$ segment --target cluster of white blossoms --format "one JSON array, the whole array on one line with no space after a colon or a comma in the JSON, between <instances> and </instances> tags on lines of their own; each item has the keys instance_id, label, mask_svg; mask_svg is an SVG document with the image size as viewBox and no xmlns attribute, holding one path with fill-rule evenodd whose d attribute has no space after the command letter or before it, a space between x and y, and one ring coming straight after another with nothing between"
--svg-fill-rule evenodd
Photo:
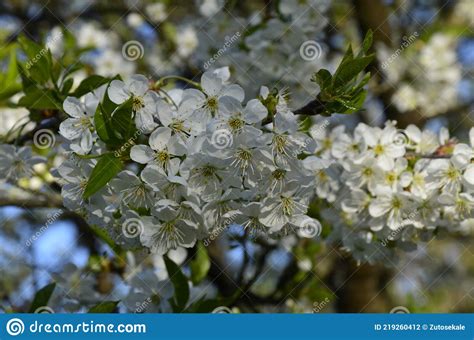
<instances>
[{"instance_id":1,"label":"cluster of white blossoms","mask_svg":"<svg viewBox=\"0 0 474 340\"><path fill-rule=\"evenodd\" d=\"M285 93L261 87L259 98L244 101L244 90L238 85L229 83L230 71L224 68L204 73L196 88L184 89L156 90L146 77L137 74L123 80L115 80L79 98L68 97L62 106L69 117L61 123L59 132L68 142L69 157L54 172L60 183L65 206L81 214L89 223L103 227L120 243L146 246L158 255L180 247L192 247L196 242L220 233L230 224L239 225L254 235L262 235L274 238L295 234L307 237L320 236L322 226L318 219L328 226L327 240L341 245L351 251L356 258L371 261L393 248L412 248L418 238L425 238L440 228L456 229L461 221L470 218L474 200L474 129L470 133L470 145L450 140L447 130L443 129L439 135L410 126L404 130L397 129L394 122L387 122L383 129L359 124L352 134L346 133L343 125L326 132L328 121L314 124L307 132L300 118L289 109ZM98 135L94 114L106 97L118 106L128 101L137 132L123 145L110 150ZM33 175L33 166L45 160L34 156L30 146L1 145L0 150L0 176L12 182ZM93 195L85 199L84 194L94 168L102 155L112 153L124 164L124 169ZM309 211L310 202L321 201L318 209Z\"/></svg>"},{"instance_id":2,"label":"cluster of white blossoms","mask_svg":"<svg viewBox=\"0 0 474 340\"><path fill-rule=\"evenodd\" d=\"M214 67L230 66L237 71L235 77L245 90L252 93L258 91L258 84L267 84L276 82L292 88L292 100L302 105L311 87L308 75L323 67L330 67L339 57L330 59L326 52L324 27L329 23L325 15L330 7L330 0L313 0L302 3L294 0L281 0L274 6L267 6L263 9L252 11L244 18L223 8L225 1L207 0L186 4L189 8L187 20L175 22L171 16L175 11L174 4L155 3L146 5L142 11L133 12L134 6L124 22L133 34L125 37L112 30L105 29L100 23L81 20L75 20L68 26L76 39L78 47L91 50L82 56L81 61L90 66L95 74L112 77L119 73L124 76L129 76L136 72L137 67L141 62L153 75L178 74L185 66L205 70L204 66L220 50L225 50L215 61ZM64 35L59 27L54 27L49 33L47 42L55 58L60 58L66 48ZM158 27L163 23L172 28L165 31L173 32L163 36L157 35L147 21ZM310 60L302 58L299 51L301 45L306 42L310 42ZM75 73L76 83L87 76L84 70ZM127 56L128 47L135 48L137 55ZM176 47L170 50L167 46L171 45ZM141 37L138 41L135 36Z\"/></svg>"},{"instance_id":3,"label":"cluster of white blossoms","mask_svg":"<svg viewBox=\"0 0 474 340\"><path fill-rule=\"evenodd\" d=\"M456 48L457 42L456 37L445 33L436 33L425 43L418 39L383 69L388 83L398 88L393 94L392 100L397 109L403 112L419 109L422 114L429 117L441 114L453 108L458 102L458 85L462 78L462 69L457 60ZM390 51L381 45L377 56L382 63L389 59ZM443 96L438 95L443 92Z\"/></svg>"},{"instance_id":4,"label":"cluster of white blossoms","mask_svg":"<svg viewBox=\"0 0 474 340\"><path fill-rule=\"evenodd\" d=\"M244 102L244 91L240 86L228 83L229 71L225 68L202 74L200 89L174 89L165 93L150 91L148 79L137 74L124 81L113 80L107 90L108 97L118 105L131 98L135 123L140 132L136 139L130 141L131 148L126 151L131 163L100 191L87 200L82 198L90 173L97 160L88 156L107 152L97 135L91 113L97 108L99 95L104 93L104 87L86 95L83 99L69 98L64 102L64 111L71 116L61 124L60 133L70 141L70 149L79 156L62 163L57 172L66 183L62 188L66 206L84 214L91 223L126 230L131 224L139 230L141 243L157 253L165 253L180 246L192 247L197 240L209 236L212 231L232 221L254 232L258 231L274 235L285 234L309 227L318 228L319 222L307 216L307 207L314 194L315 178L310 171L324 166L315 156L303 160L297 158L301 154L312 154L316 146L313 139L299 131L297 118L288 108L283 96L262 87L260 98ZM275 103L273 123L263 123L269 113L264 103Z\"/></svg>"},{"instance_id":5,"label":"cluster of white blossoms","mask_svg":"<svg viewBox=\"0 0 474 340\"><path fill-rule=\"evenodd\" d=\"M244 102L244 92L240 86L228 83L229 73L226 68L203 73L199 89L176 89L156 92L149 89L149 80L137 74L124 81L114 79L106 91L110 99L117 104L132 99L134 119L140 133L128 142L131 147L115 156L129 157L125 168L103 188L84 201L83 193L97 156L107 152L95 130L94 121L90 118L105 90L104 86L80 99L68 98L63 107L71 117L61 124L60 131L70 142L70 149L78 155L60 165L57 172L64 183L62 192L66 206L84 215L90 223L106 227L109 232L124 239L139 235L140 243L159 255L178 247L192 247L197 240L206 238L216 230L221 230L231 223L239 225L253 233L274 237L295 234L312 237L319 236L321 225L319 221L307 215L310 202L317 198L327 201L339 213L326 216L323 210L320 216L329 221L333 231L329 238L356 252L363 247L355 241L363 236L365 260L371 260L368 250L375 245L384 248L390 242L410 243L416 231L429 231L441 226L449 227L470 216L473 204L474 170L473 157L474 129L471 133L471 145L453 144L444 130L439 137L428 131L420 131L415 125L399 131L391 121L383 129L360 124L351 136L344 132L344 127L337 127L326 134L324 125L315 124L309 132L303 132L297 116L289 109L284 95L262 87L259 98ZM434 158L446 154L446 158Z\"/></svg>"},{"instance_id":6,"label":"cluster of white blossoms","mask_svg":"<svg viewBox=\"0 0 474 340\"><path fill-rule=\"evenodd\" d=\"M247 93L257 93L261 84L271 84L276 82L283 87L291 88L292 102L298 106L302 106L312 88L311 81L307 75L315 72L324 67L331 69L340 59L340 54L336 57L327 54L326 37L324 29L328 24L327 13L332 2L325 0L310 0L302 2L295 0L283 0L276 3L274 7L270 5L264 9L253 12L247 17L235 17L222 9L210 19L206 18L197 21L199 44L191 59L192 63L199 68L213 57L216 51L222 48L236 33L240 33L238 41L231 44L217 60L213 66L218 67L230 66L235 72L236 81L243 86ZM301 48L307 45L307 50Z\"/></svg>"},{"instance_id":7,"label":"cluster of white blossoms","mask_svg":"<svg viewBox=\"0 0 474 340\"><path fill-rule=\"evenodd\" d=\"M422 131L412 124L403 130L397 129L394 122L388 121L384 128L375 127L359 124L352 135L345 132L343 127L337 127L328 134L319 134L315 136L318 146L316 154L331 164L328 168L320 170L319 178L316 182L319 197L326 198L331 204L331 209L323 213L334 229L330 239L341 242L344 247L351 251L355 258L366 261L384 260L391 252L390 248L414 249L417 239L425 240L441 227L453 231L459 230L461 222L471 217L474 204L474 128L470 132L470 145L458 143L450 139L447 129L442 129L439 136L430 131Z\"/></svg>"}]
</instances>

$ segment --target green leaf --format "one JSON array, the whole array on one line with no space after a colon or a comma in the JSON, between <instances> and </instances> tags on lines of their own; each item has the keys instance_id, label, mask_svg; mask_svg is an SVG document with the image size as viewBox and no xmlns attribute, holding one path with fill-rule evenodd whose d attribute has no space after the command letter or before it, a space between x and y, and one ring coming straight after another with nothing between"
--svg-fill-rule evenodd
<instances>
[{"instance_id":1,"label":"green leaf","mask_svg":"<svg viewBox=\"0 0 474 340\"><path fill-rule=\"evenodd\" d=\"M98 191L102 188L113 178L122 170L123 166L122 162L112 154L104 154L99 160L93 170L84 191L83 198L86 199Z\"/></svg>"},{"instance_id":2,"label":"green leaf","mask_svg":"<svg viewBox=\"0 0 474 340\"><path fill-rule=\"evenodd\" d=\"M51 79L54 84L57 84L60 76L61 76L62 72L62 65L58 63L54 64L51 51L48 47L45 57L47 61L49 66L50 74ZM43 47L44 49L47 47Z\"/></svg>"},{"instance_id":3,"label":"green leaf","mask_svg":"<svg viewBox=\"0 0 474 340\"><path fill-rule=\"evenodd\" d=\"M70 75L83 68L84 68L84 64L80 62L76 62L72 65L67 66L65 71L64 73L64 77L68 77Z\"/></svg>"},{"instance_id":4,"label":"green leaf","mask_svg":"<svg viewBox=\"0 0 474 340\"><path fill-rule=\"evenodd\" d=\"M170 259L165 255L164 260L169 277L173 285L174 289L174 297L170 303L174 306L175 312L179 312L183 311L189 298L190 291L189 290L188 280L186 276L182 273L179 267Z\"/></svg>"},{"instance_id":5,"label":"green leaf","mask_svg":"<svg viewBox=\"0 0 474 340\"><path fill-rule=\"evenodd\" d=\"M112 137L112 133L108 130L106 118L105 119L104 114L101 109L99 104L95 113L94 118L94 123L97 133L99 137L104 143L109 144L110 141Z\"/></svg>"},{"instance_id":6,"label":"green leaf","mask_svg":"<svg viewBox=\"0 0 474 340\"><path fill-rule=\"evenodd\" d=\"M76 46L76 39L74 35L67 29L63 29L62 31L63 35L63 39L64 43L65 51L71 51L75 50Z\"/></svg>"},{"instance_id":7,"label":"green leaf","mask_svg":"<svg viewBox=\"0 0 474 340\"><path fill-rule=\"evenodd\" d=\"M72 87L74 82L74 79L72 78L67 78L62 85L61 92L65 95L67 95Z\"/></svg>"},{"instance_id":8,"label":"green leaf","mask_svg":"<svg viewBox=\"0 0 474 340\"><path fill-rule=\"evenodd\" d=\"M73 93L72 96L76 97L80 97L86 94L87 93L92 91L104 84L108 83L111 79L96 75L92 75L81 82L78 87Z\"/></svg>"},{"instance_id":9,"label":"green leaf","mask_svg":"<svg viewBox=\"0 0 474 340\"><path fill-rule=\"evenodd\" d=\"M367 93L367 91L360 91L352 100L352 106L356 108L355 112L356 111L362 108L363 104L364 104Z\"/></svg>"},{"instance_id":10,"label":"green leaf","mask_svg":"<svg viewBox=\"0 0 474 340\"><path fill-rule=\"evenodd\" d=\"M335 89L339 88L345 85L354 78L362 71L368 66L373 59L374 55L370 55L346 61L339 66L334 76L334 81L333 85Z\"/></svg>"},{"instance_id":11,"label":"green leaf","mask_svg":"<svg viewBox=\"0 0 474 340\"><path fill-rule=\"evenodd\" d=\"M333 76L328 70L322 69L313 75L311 80L320 86L320 92L316 99L320 107L318 110L321 115L328 116L334 113L353 113L361 108L366 95L366 90L364 87L370 79L370 73L366 73L360 81L359 76L370 63L375 55L365 55L370 48L373 40L373 32L369 30L364 38L361 49L356 58L350 45L341 61Z\"/></svg>"},{"instance_id":12,"label":"green leaf","mask_svg":"<svg viewBox=\"0 0 474 340\"><path fill-rule=\"evenodd\" d=\"M57 93L53 90L42 90L36 87L33 87L28 89L24 96L19 99L18 104L19 106L23 106L30 109L56 109L61 110L62 108L61 102L57 98Z\"/></svg>"},{"instance_id":13,"label":"green leaf","mask_svg":"<svg viewBox=\"0 0 474 340\"><path fill-rule=\"evenodd\" d=\"M1 74L2 80L2 86L7 86L11 84L16 82L18 75L18 71L16 65L16 48L10 48L8 63L8 67L5 74Z\"/></svg>"},{"instance_id":14,"label":"green leaf","mask_svg":"<svg viewBox=\"0 0 474 340\"><path fill-rule=\"evenodd\" d=\"M94 116L96 130L101 140L110 148L114 149L123 145L135 134L137 130L133 121L132 106L131 99L118 106L109 99L107 91L106 90L102 101L99 105Z\"/></svg>"},{"instance_id":15,"label":"green leaf","mask_svg":"<svg viewBox=\"0 0 474 340\"><path fill-rule=\"evenodd\" d=\"M121 104L112 112L111 117L111 126L116 137L120 139L124 142L134 135L137 130L135 126L133 118L132 103L132 98Z\"/></svg>"},{"instance_id":16,"label":"green leaf","mask_svg":"<svg viewBox=\"0 0 474 340\"><path fill-rule=\"evenodd\" d=\"M331 73L327 70L326 69L322 69L315 73L313 77L313 81L317 83L320 86L321 90L322 90L328 87L331 83L332 77Z\"/></svg>"},{"instance_id":17,"label":"green leaf","mask_svg":"<svg viewBox=\"0 0 474 340\"><path fill-rule=\"evenodd\" d=\"M197 247L196 253L194 259L190 262L191 274L191 281L195 284L199 283L206 277L208 272L210 268L210 260L208 256L207 251L203 244L199 243Z\"/></svg>"},{"instance_id":18,"label":"green leaf","mask_svg":"<svg viewBox=\"0 0 474 340\"><path fill-rule=\"evenodd\" d=\"M0 100L6 100L8 99L21 90L21 85L17 81L18 75L18 71L16 63L16 48L10 48L10 54L9 58L8 67L5 74L0 74Z\"/></svg>"},{"instance_id":19,"label":"green leaf","mask_svg":"<svg viewBox=\"0 0 474 340\"><path fill-rule=\"evenodd\" d=\"M112 140L113 136L114 136L111 124L111 114L117 106L116 104L112 102L108 96L108 86L103 97L96 110L94 117L94 124L99 137L102 141L108 145L113 144L120 144L120 140Z\"/></svg>"},{"instance_id":20,"label":"green leaf","mask_svg":"<svg viewBox=\"0 0 474 340\"><path fill-rule=\"evenodd\" d=\"M357 92L363 90L363 87L369 82L371 74L369 73L371 72L367 72L357 85L353 87L352 92Z\"/></svg>"},{"instance_id":21,"label":"green leaf","mask_svg":"<svg viewBox=\"0 0 474 340\"><path fill-rule=\"evenodd\" d=\"M29 310L29 313L34 313L38 308L42 307L47 306L48 303L53 293L56 286L56 283L52 283L37 291L34 298Z\"/></svg>"},{"instance_id":22,"label":"green leaf","mask_svg":"<svg viewBox=\"0 0 474 340\"><path fill-rule=\"evenodd\" d=\"M347 62L354 59L354 55L353 52L352 47L353 46L349 45L348 49L347 49L345 54L342 59L339 66L346 62Z\"/></svg>"},{"instance_id":23,"label":"green leaf","mask_svg":"<svg viewBox=\"0 0 474 340\"><path fill-rule=\"evenodd\" d=\"M19 36L18 40L22 49L25 53L27 60L24 64L26 69L32 78L39 83L43 84L47 82L50 78L51 69L51 65L50 54L48 54L48 49L37 44L33 41L23 36Z\"/></svg>"},{"instance_id":24,"label":"green leaf","mask_svg":"<svg viewBox=\"0 0 474 340\"><path fill-rule=\"evenodd\" d=\"M17 61L17 68L22 81L23 92L28 93L32 91L33 89L37 89L36 82L28 75L26 70L21 63Z\"/></svg>"},{"instance_id":25,"label":"green leaf","mask_svg":"<svg viewBox=\"0 0 474 340\"><path fill-rule=\"evenodd\" d=\"M117 306L120 301L106 301L98 304L89 309L88 313L113 313L115 310Z\"/></svg>"},{"instance_id":26,"label":"green leaf","mask_svg":"<svg viewBox=\"0 0 474 340\"><path fill-rule=\"evenodd\" d=\"M367 32L365 37L363 41L361 50L358 55L358 57L360 57L366 54L369 50L373 42L373 34L372 30L369 29Z\"/></svg>"},{"instance_id":27,"label":"green leaf","mask_svg":"<svg viewBox=\"0 0 474 340\"><path fill-rule=\"evenodd\" d=\"M340 99L342 98L337 98L336 101L343 105L343 106L348 110L344 112L346 113L353 112L357 110L358 108L352 104L352 102L346 100Z\"/></svg>"}]
</instances>

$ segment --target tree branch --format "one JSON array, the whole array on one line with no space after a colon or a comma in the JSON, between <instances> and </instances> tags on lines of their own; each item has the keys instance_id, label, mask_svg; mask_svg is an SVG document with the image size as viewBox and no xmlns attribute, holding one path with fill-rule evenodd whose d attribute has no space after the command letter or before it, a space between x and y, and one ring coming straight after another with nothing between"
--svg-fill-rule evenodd
<instances>
[{"instance_id":1,"label":"tree branch","mask_svg":"<svg viewBox=\"0 0 474 340\"><path fill-rule=\"evenodd\" d=\"M18 188L12 188L10 189L0 189L0 206L16 206L26 208L63 208L62 199L60 194L32 193L26 191Z\"/></svg>"},{"instance_id":2,"label":"tree branch","mask_svg":"<svg viewBox=\"0 0 474 340\"><path fill-rule=\"evenodd\" d=\"M294 114L301 115L306 115L311 116L315 115L322 114L325 112L325 107L324 103L320 100L318 95L318 97L317 98L311 101L304 106L294 111Z\"/></svg>"}]
</instances>

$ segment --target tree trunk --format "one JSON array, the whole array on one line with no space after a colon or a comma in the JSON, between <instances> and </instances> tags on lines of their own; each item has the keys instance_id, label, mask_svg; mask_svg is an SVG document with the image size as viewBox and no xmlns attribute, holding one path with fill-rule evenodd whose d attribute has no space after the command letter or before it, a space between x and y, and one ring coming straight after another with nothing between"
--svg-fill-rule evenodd
<instances>
[{"instance_id":1,"label":"tree trunk","mask_svg":"<svg viewBox=\"0 0 474 340\"><path fill-rule=\"evenodd\" d=\"M335 305L336 311L340 313L388 313L393 306L390 297L386 289L388 284L393 276L391 269L378 265L362 264L358 266L353 259L349 258L340 259L336 262L331 275L331 284L334 288L337 298Z\"/></svg>"}]
</instances>

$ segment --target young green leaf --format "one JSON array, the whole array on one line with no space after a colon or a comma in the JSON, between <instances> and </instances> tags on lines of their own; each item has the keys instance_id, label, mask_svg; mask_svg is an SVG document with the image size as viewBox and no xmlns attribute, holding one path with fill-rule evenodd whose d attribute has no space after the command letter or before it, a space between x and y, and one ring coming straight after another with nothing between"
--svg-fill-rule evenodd
<instances>
[{"instance_id":1,"label":"young green leaf","mask_svg":"<svg viewBox=\"0 0 474 340\"><path fill-rule=\"evenodd\" d=\"M179 312L183 311L189 298L190 291L189 290L188 280L186 276L182 273L179 267L170 259L165 255L164 260L169 277L173 285L174 289L174 296L171 302L174 307L175 312Z\"/></svg>"},{"instance_id":2,"label":"young green leaf","mask_svg":"<svg viewBox=\"0 0 474 340\"><path fill-rule=\"evenodd\" d=\"M361 79L360 75L373 59L375 55L365 55L372 43L373 38L370 30L364 39L361 49L357 56L355 57L351 46L349 46L340 64L333 75L328 71L323 68L313 75L311 80L320 86L320 92L316 98L301 109L297 110L299 114L307 114L312 115L317 113L325 116L329 116L333 113L352 113L357 111L362 107L366 92L364 88L370 78L370 73L366 73Z\"/></svg>"},{"instance_id":3,"label":"young green leaf","mask_svg":"<svg viewBox=\"0 0 474 340\"><path fill-rule=\"evenodd\" d=\"M99 160L93 170L84 191L83 198L86 199L98 191L102 188L113 178L121 171L123 167L123 163L117 158L112 154L104 154Z\"/></svg>"},{"instance_id":4,"label":"young green leaf","mask_svg":"<svg viewBox=\"0 0 474 340\"><path fill-rule=\"evenodd\" d=\"M330 86L332 80L332 76L330 72L329 71L325 69L322 69L313 75L313 81L317 83L320 87L322 89L324 89Z\"/></svg>"},{"instance_id":5,"label":"young green leaf","mask_svg":"<svg viewBox=\"0 0 474 340\"><path fill-rule=\"evenodd\" d=\"M369 29L367 32L365 37L363 41L361 50L358 55L358 57L360 57L366 54L369 50L373 42L373 34L372 30Z\"/></svg>"},{"instance_id":6,"label":"young green leaf","mask_svg":"<svg viewBox=\"0 0 474 340\"><path fill-rule=\"evenodd\" d=\"M334 76L333 88L337 89L345 85L354 78L370 64L374 57L374 55L367 56L361 57L351 60L345 62L340 64Z\"/></svg>"},{"instance_id":7,"label":"young green leaf","mask_svg":"<svg viewBox=\"0 0 474 340\"><path fill-rule=\"evenodd\" d=\"M62 108L61 101L57 97L57 93L53 90L43 90L36 88L30 88L27 93L26 91L24 96L19 99L18 105L23 106L30 109L54 109L61 110Z\"/></svg>"},{"instance_id":8,"label":"young green leaf","mask_svg":"<svg viewBox=\"0 0 474 340\"><path fill-rule=\"evenodd\" d=\"M48 50L46 47L42 47L33 41L25 37L21 36L18 39L19 43L27 58L26 62L24 64L26 69L32 78L39 83L42 84L46 83L50 79L51 69L51 63L48 56Z\"/></svg>"},{"instance_id":9,"label":"young green leaf","mask_svg":"<svg viewBox=\"0 0 474 340\"><path fill-rule=\"evenodd\" d=\"M38 308L42 307L47 306L48 303L53 293L56 286L56 283L52 283L37 291L34 298L29 310L29 313L34 313Z\"/></svg>"},{"instance_id":10,"label":"young green leaf","mask_svg":"<svg viewBox=\"0 0 474 340\"><path fill-rule=\"evenodd\" d=\"M121 104L112 112L111 117L111 126L116 137L120 139L124 142L128 140L137 130L133 119L132 102L131 97L130 99Z\"/></svg>"},{"instance_id":11,"label":"young green leaf","mask_svg":"<svg viewBox=\"0 0 474 340\"><path fill-rule=\"evenodd\" d=\"M195 258L191 261L190 265L191 269L191 279L194 284L198 284L206 277L208 272L210 268L210 261L206 249L202 243L199 243L197 247L197 252L196 250Z\"/></svg>"},{"instance_id":12,"label":"young green leaf","mask_svg":"<svg viewBox=\"0 0 474 340\"><path fill-rule=\"evenodd\" d=\"M65 80L62 85L61 91L63 95L67 95L72 87L74 82L74 80L73 78L69 78Z\"/></svg>"},{"instance_id":13,"label":"young green leaf","mask_svg":"<svg viewBox=\"0 0 474 340\"><path fill-rule=\"evenodd\" d=\"M111 80L108 78L106 78L99 75L92 75L81 82L78 87L73 93L72 96L76 97L80 97L84 95L89 92L91 92L102 85L103 85L109 82Z\"/></svg>"},{"instance_id":14,"label":"young green leaf","mask_svg":"<svg viewBox=\"0 0 474 340\"><path fill-rule=\"evenodd\" d=\"M341 59L340 65L342 65L344 63L354 59L354 55L353 52L352 47L350 44L348 48L346 51L345 56L344 54L342 61Z\"/></svg>"},{"instance_id":15,"label":"young green leaf","mask_svg":"<svg viewBox=\"0 0 474 340\"><path fill-rule=\"evenodd\" d=\"M5 74L0 74L0 100L6 100L10 98L15 94L21 90L21 84L17 83L18 71L16 61L16 48L14 47L10 49L8 67Z\"/></svg>"},{"instance_id":16,"label":"young green leaf","mask_svg":"<svg viewBox=\"0 0 474 340\"><path fill-rule=\"evenodd\" d=\"M113 313L116 309L117 306L120 301L104 301L106 302L102 302L94 306L89 309L88 313Z\"/></svg>"},{"instance_id":17,"label":"young green leaf","mask_svg":"<svg viewBox=\"0 0 474 340\"><path fill-rule=\"evenodd\" d=\"M107 119L101 109L100 105L99 105L96 110L95 114L94 115L94 123L97 133L99 137L103 142L107 144L111 141L112 135L111 131L109 131L108 126L108 124L106 120Z\"/></svg>"}]
</instances>

